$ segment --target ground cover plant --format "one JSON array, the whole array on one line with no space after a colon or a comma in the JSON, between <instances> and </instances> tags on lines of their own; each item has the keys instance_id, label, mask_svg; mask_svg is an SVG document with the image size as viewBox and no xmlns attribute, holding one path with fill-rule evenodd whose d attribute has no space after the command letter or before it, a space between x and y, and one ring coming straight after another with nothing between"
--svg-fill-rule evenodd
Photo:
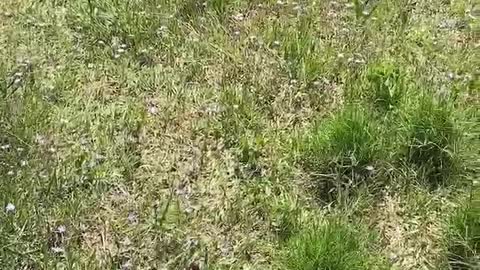
<instances>
[{"instance_id":1,"label":"ground cover plant","mask_svg":"<svg viewBox=\"0 0 480 270\"><path fill-rule=\"evenodd\" d=\"M154 0L90 0L64 1L0 0L0 269L346 269L479 269L479 168L479 30L480 4L471 0L328 1Z\"/></svg>"}]
</instances>

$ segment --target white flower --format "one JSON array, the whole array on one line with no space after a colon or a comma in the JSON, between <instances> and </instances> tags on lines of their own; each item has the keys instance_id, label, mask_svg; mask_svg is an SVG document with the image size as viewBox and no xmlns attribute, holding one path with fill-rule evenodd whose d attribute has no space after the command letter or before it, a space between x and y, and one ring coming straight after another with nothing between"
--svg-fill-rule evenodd
<instances>
[{"instance_id":1,"label":"white flower","mask_svg":"<svg viewBox=\"0 0 480 270\"><path fill-rule=\"evenodd\" d=\"M150 106L148 106L148 112L153 115L158 113L158 108L156 106L152 105Z\"/></svg>"},{"instance_id":2,"label":"white flower","mask_svg":"<svg viewBox=\"0 0 480 270\"><path fill-rule=\"evenodd\" d=\"M42 135L37 134L35 137L35 141L39 144L42 145L46 144L46 140L44 136Z\"/></svg>"},{"instance_id":3,"label":"white flower","mask_svg":"<svg viewBox=\"0 0 480 270\"><path fill-rule=\"evenodd\" d=\"M241 13L239 13L235 15L234 14L233 18L238 21L243 21L244 19L244 15Z\"/></svg>"},{"instance_id":4,"label":"white flower","mask_svg":"<svg viewBox=\"0 0 480 270\"><path fill-rule=\"evenodd\" d=\"M10 170L10 171L7 172L7 175L12 176L14 175L14 172Z\"/></svg>"},{"instance_id":5,"label":"white flower","mask_svg":"<svg viewBox=\"0 0 480 270\"><path fill-rule=\"evenodd\" d=\"M57 228L57 232L61 234L64 234L66 231L66 227L63 225L59 225Z\"/></svg>"},{"instance_id":6,"label":"white flower","mask_svg":"<svg viewBox=\"0 0 480 270\"><path fill-rule=\"evenodd\" d=\"M121 48L120 48L116 50L118 51L117 52L120 54L125 52L125 49Z\"/></svg>"},{"instance_id":7,"label":"white flower","mask_svg":"<svg viewBox=\"0 0 480 270\"><path fill-rule=\"evenodd\" d=\"M112 57L115 59L116 59L120 58L120 55L118 54L116 54Z\"/></svg>"},{"instance_id":8,"label":"white flower","mask_svg":"<svg viewBox=\"0 0 480 270\"><path fill-rule=\"evenodd\" d=\"M56 254L63 253L65 252L64 248L58 247L52 247L52 252Z\"/></svg>"},{"instance_id":9,"label":"white flower","mask_svg":"<svg viewBox=\"0 0 480 270\"><path fill-rule=\"evenodd\" d=\"M10 203L8 203L5 208L5 210L7 213L11 212L15 212L16 208L14 204Z\"/></svg>"},{"instance_id":10,"label":"white flower","mask_svg":"<svg viewBox=\"0 0 480 270\"><path fill-rule=\"evenodd\" d=\"M365 169L369 171L373 171L374 169L374 167L370 165L368 167L367 165Z\"/></svg>"},{"instance_id":11,"label":"white flower","mask_svg":"<svg viewBox=\"0 0 480 270\"><path fill-rule=\"evenodd\" d=\"M2 150L6 150L10 148L10 145L8 144L4 145L3 145L0 147Z\"/></svg>"},{"instance_id":12,"label":"white flower","mask_svg":"<svg viewBox=\"0 0 480 270\"><path fill-rule=\"evenodd\" d=\"M132 212L131 211L128 215L127 220L131 223L137 223L138 221L138 217L136 213Z\"/></svg>"}]
</instances>

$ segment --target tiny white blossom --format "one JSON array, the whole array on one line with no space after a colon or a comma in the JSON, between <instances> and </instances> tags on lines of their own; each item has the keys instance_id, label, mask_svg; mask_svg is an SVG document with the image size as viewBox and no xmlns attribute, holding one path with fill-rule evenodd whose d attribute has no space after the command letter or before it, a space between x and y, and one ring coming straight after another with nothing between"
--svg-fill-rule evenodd
<instances>
[{"instance_id":1,"label":"tiny white blossom","mask_svg":"<svg viewBox=\"0 0 480 270\"><path fill-rule=\"evenodd\" d=\"M118 51L117 52L120 54L125 52L125 49L121 48L120 48L116 50Z\"/></svg>"},{"instance_id":2,"label":"tiny white blossom","mask_svg":"<svg viewBox=\"0 0 480 270\"><path fill-rule=\"evenodd\" d=\"M19 152L23 152L24 150L24 148L20 147L18 147L17 150Z\"/></svg>"},{"instance_id":3,"label":"tiny white blossom","mask_svg":"<svg viewBox=\"0 0 480 270\"><path fill-rule=\"evenodd\" d=\"M2 150L6 150L10 148L10 145L8 144L4 145L3 145L0 147Z\"/></svg>"},{"instance_id":4,"label":"tiny white blossom","mask_svg":"<svg viewBox=\"0 0 480 270\"><path fill-rule=\"evenodd\" d=\"M455 79L455 74L451 72L448 72L447 75L448 79L453 80Z\"/></svg>"},{"instance_id":5,"label":"tiny white blossom","mask_svg":"<svg viewBox=\"0 0 480 270\"><path fill-rule=\"evenodd\" d=\"M52 247L52 252L56 254L63 253L65 252L64 248L58 247Z\"/></svg>"},{"instance_id":6,"label":"tiny white blossom","mask_svg":"<svg viewBox=\"0 0 480 270\"><path fill-rule=\"evenodd\" d=\"M61 234L64 234L66 231L66 226L62 225L61 225L57 227L57 232Z\"/></svg>"},{"instance_id":7,"label":"tiny white blossom","mask_svg":"<svg viewBox=\"0 0 480 270\"><path fill-rule=\"evenodd\" d=\"M158 109L157 107L152 105L153 106L149 106L148 108L148 112L151 114L156 114L158 113Z\"/></svg>"},{"instance_id":8,"label":"tiny white blossom","mask_svg":"<svg viewBox=\"0 0 480 270\"><path fill-rule=\"evenodd\" d=\"M368 166L366 166L366 170L371 171L375 170L374 169L374 167L370 165Z\"/></svg>"},{"instance_id":9,"label":"tiny white blossom","mask_svg":"<svg viewBox=\"0 0 480 270\"><path fill-rule=\"evenodd\" d=\"M8 203L5 208L5 210L7 213L11 212L15 212L16 208L14 204L10 203Z\"/></svg>"},{"instance_id":10,"label":"tiny white blossom","mask_svg":"<svg viewBox=\"0 0 480 270\"><path fill-rule=\"evenodd\" d=\"M121 43L120 48L125 49L128 47L126 44L122 44Z\"/></svg>"},{"instance_id":11,"label":"tiny white blossom","mask_svg":"<svg viewBox=\"0 0 480 270\"><path fill-rule=\"evenodd\" d=\"M22 166L23 167L27 165L29 163L27 161L23 160L20 162L21 167Z\"/></svg>"},{"instance_id":12,"label":"tiny white blossom","mask_svg":"<svg viewBox=\"0 0 480 270\"><path fill-rule=\"evenodd\" d=\"M42 145L46 144L46 140L44 136L42 135L37 134L35 137L35 141L39 144Z\"/></svg>"},{"instance_id":13,"label":"tiny white blossom","mask_svg":"<svg viewBox=\"0 0 480 270\"><path fill-rule=\"evenodd\" d=\"M239 14L234 15L233 18L238 21L243 21L245 17L244 16L242 13L237 13Z\"/></svg>"},{"instance_id":14,"label":"tiny white blossom","mask_svg":"<svg viewBox=\"0 0 480 270\"><path fill-rule=\"evenodd\" d=\"M132 212L131 211L128 215L127 220L131 223L137 223L138 221L138 215L136 213Z\"/></svg>"},{"instance_id":15,"label":"tiny white blossom","mask_svg":"<svg viewBox=\"0 0 480 270\"><path fill-rule=\"evenodd\" d=\"M7 175L12 176L14 175L14 172L10 170L10 171L7 172Z\"/></svg>"},{"instance_id":16,"label":"tiny white blossom","mask_svg":"<svg viewBox=\"0 0 480 270\"><path fill-rule=\"evenodd\" d=\"M117 59L121 57L120 56L119 54L115 54L113 57L115 58L113 59Z\"/></svg>"}]
</instances>

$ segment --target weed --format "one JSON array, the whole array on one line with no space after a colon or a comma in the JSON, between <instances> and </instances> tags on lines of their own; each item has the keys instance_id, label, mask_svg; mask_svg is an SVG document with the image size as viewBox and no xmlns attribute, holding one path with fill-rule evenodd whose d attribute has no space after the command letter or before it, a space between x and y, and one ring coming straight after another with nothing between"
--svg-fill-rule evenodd
<instances>
[{"instance_id":1,"label":"weed","mask_svg":"<svg viewBox=\"0 0 480 270\"><path fill-rule=\"evenodd\" d=\"M368 69L366 77L368 84L367 91L367 95L370 95L370 98L375 107L381 110L386 111L392 110L399 107L406 93L406 83L405 76L399 68L387 63L382 63L373 66Z\"/></svg>"},{"instance_id":2,"label":"weed","mask_svg":"<svg viewBox=\"0 0 480 270\"><path fill-rule=\"evenodd\" d=\"M255 105L255 99L253 98L253 94L248 91L241 89L225 89L222 95L222 105L225 109L220 118L220 126L217 135L224 138L227 147L235 146L240 144L244 145L244 150L250 148L246 142L240 139L249 132L256 134L261 133L261 115ZM247 160L253 157L243 151L242 152L242 159Z\"/></svg>"}]
</instances>

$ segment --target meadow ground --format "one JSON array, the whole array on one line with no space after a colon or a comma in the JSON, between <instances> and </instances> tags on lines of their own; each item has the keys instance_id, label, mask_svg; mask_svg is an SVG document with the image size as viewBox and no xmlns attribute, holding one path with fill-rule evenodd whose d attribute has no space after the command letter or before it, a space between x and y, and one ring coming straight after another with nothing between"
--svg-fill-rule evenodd
<instances>
[{"instance_id":1,"label":"meadow ground","mask_svg":"<svg viewBox=\"0 0 480 270\"><path fill-rule=\"evenodd\" d=\"M417 269L480 269L480 142L479 100L480 88L480 5L473 0L322 1L160 0L1 0L0 9L0 269L288 269L294 270Z\"/></svg>"}]
</instances>

